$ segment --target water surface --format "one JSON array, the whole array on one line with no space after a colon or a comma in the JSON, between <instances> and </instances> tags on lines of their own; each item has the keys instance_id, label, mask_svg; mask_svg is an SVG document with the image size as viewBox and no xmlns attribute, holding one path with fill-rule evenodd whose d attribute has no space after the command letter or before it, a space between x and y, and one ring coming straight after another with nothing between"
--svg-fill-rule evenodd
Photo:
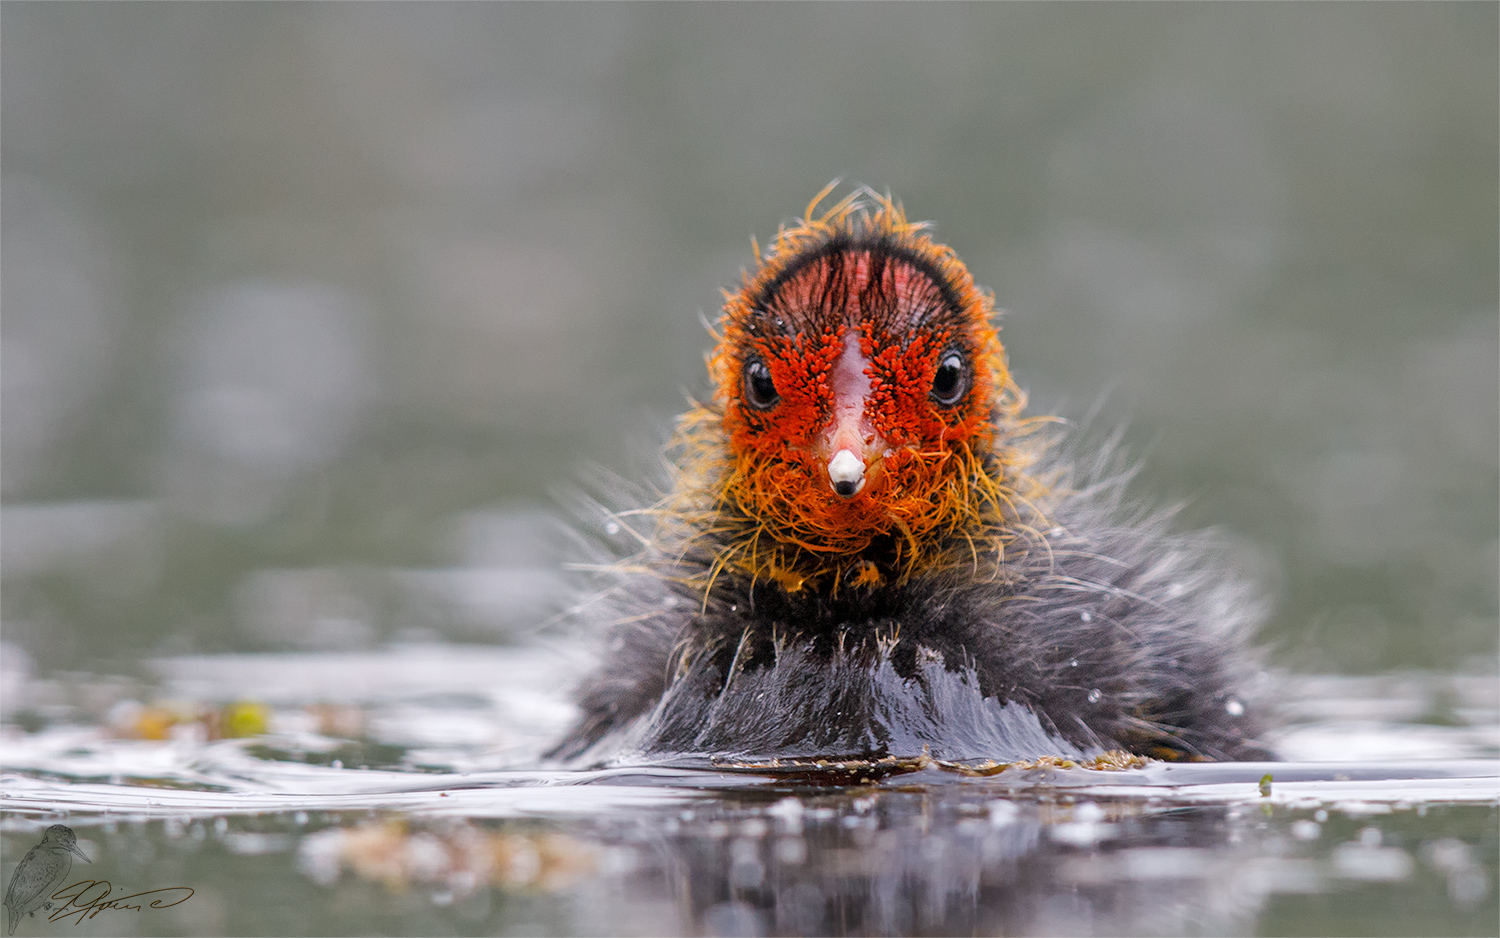
<instances>
[{"instance_id":1,"label":"water surface","mask_svg":"<svg viewBox=\"0 0 1500 938\"><path fill-rule=\"evenodd\" d=\"M1120 771L1022 766L979 778L928 767L914 771L828 775L713 766L624 765L581 771L542 766L536 753L572 716L563 688L579 662L554 650L415 645L362 653L200 656L154 660L155 696L149 703L121 697L93 724L81 709L34 732L8 730L1 805L6 860L17 858L54 822L72 826L92 864L75 863L75 879L108 880L116 894L188 885L193 897L164 909L79 911L52 923L28 918L17 933L444 934L1318 934L1491 934L1496 923L1500 809L1500 709L1486 677L1412 674L1380 679L1280 676L1288 722L1274 741L1292 760L1273 763L1163 765ZM22 693L58 692L58 687L22 685ZM257 734L234 738L236 719Z\"/></svg>"}]
</instances>

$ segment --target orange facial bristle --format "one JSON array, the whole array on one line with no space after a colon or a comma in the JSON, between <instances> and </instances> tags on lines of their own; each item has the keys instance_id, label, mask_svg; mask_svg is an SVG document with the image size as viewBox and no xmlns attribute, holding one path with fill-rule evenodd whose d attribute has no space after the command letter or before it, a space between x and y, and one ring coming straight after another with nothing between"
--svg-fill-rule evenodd
<instances>
[{"instance_id":1,"label":"orange facial bristle","mask_svg":"<svg viewBox=\"0 0 1500 938\"><path fill-rule=\"evenodd\" d=\"M935 567L1000 559L1017 498L1030 498L1038 484L1024 476L1027 453L1018 445L1022 397L1009 377L991 302L950 248L932 241L923 224L908 222L899 203L864 189L817 213L826 190L808 207L807 218L780 230L725 302L708 368L715 386L714 400L683 415L675 447L676 491L661 508L664 523L677 524L683 550L714 551L711 578L729 572L778 583L785 589L859 587L903 579ZM863 456L840 456L860 480L852 495L830 484L832 450L846 445Z\"/></svg>"}]
</instances>

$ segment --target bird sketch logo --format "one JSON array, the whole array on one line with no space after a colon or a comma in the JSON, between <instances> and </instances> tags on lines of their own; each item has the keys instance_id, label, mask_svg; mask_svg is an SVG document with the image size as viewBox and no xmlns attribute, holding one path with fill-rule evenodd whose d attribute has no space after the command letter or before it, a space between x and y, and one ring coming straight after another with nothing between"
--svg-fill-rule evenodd
<instances>
[{"instance_id":1,"label":"bird sketch logo","mask_svg":"<svg viewBox=\"0 0 1500 938\"><path fill-rule=\"evenodd\" d=\"M38 908L52 910L51 896L63 885L71 870L73 856L91 863L76 843L76 836L72 828L58 824L48 828L41 842L31 849L16 867L5 896L4 905L8 913L8 934L13 935L17 925L23 916L34 915Z\"/></svg>"}]
</instances>

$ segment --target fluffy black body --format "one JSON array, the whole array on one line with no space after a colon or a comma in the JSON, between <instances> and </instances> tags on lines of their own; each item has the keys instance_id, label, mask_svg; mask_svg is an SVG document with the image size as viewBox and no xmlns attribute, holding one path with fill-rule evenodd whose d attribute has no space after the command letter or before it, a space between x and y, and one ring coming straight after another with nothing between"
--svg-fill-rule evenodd
<instances>
[{"instance_id":1,"label":"fluffy black body","mask_svg":"<svg viewBox=\"0 0 1500 938\"><path fill-rule=\"evenodd\" d=\"M1039 507L1020 507L1002 560L985 567L983 558L893 584L788 592L772 581L753 582L726 569L715 578L707 600L698 588L714 559L711 551L656 545L616 569L617 582L588 608L612 625L603 664L580 688L581 721L550 755L592 762L694 753L739 760L914 757L926 750L938 759L1016 761L1051 755L1079 757L1119 748L1158 758L1267 759L1255 738L1261 723L1241 690L1249 668L1242 642L1262 612L1211 538L1171 534L1168 514L1132 510L1123 492L1129 477L1107 447L1083 470L1055 447L1032 470L1056 478L1055 496Z\"/></svg>"}]
</instances>

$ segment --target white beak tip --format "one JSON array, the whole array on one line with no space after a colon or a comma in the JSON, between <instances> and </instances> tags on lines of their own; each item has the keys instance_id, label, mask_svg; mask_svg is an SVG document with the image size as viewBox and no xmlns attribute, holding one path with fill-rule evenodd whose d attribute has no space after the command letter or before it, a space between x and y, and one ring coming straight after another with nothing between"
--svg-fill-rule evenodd
<instances>
[{"instance_id":1,"label":"white beak tip","mask_svg":"<svg viewBox=\"0 0 1500 938\"><path fill-rule=\"evenodd\" d=\"M844 498L851 498L862 489L865 483L864 475L865 467L864 462L851 451L844 449L835 454L828 464L828 473L835 493Z\"/></svg>"}]
</instances>

